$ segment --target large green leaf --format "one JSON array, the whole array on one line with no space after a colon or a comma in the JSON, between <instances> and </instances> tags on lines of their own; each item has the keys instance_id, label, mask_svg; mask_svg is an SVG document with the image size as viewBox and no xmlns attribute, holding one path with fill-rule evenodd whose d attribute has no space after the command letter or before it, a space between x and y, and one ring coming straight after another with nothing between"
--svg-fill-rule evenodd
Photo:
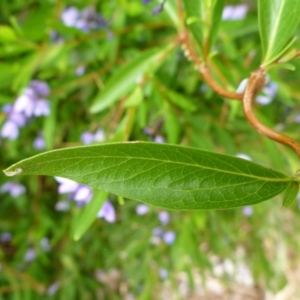
<instances>
[{"instance_id":1,"label":"large green leaf","mask_svg":"<svg viewBox=\"0 0 300 300\"><path fill-rule=\"evenodd\" d=\"M145 72L151 68L153 68L153 64L158 64L161 57L164 52L170 50L165 48L166 49L152 49L143 53L137 57L129 63L120 68L114 75L110 77L103 90L102 89L95 98L93 103L90 109L91 113L96 113L106 109L131 90L132 90L134 86L138 84Z\"/></svg>"},{"instance_id":2,"label":"large green leaf","mask_svg":"<svg viewBox=\"0 0 300 300\"><path fill-rule=\"evenodd\" d=\"M61 176L100 189L122 196L165 208L180 210L213 209L229 208L258 203L271 198L284 191L293 180L283 174L260 166L248 161L237 158L184 147L161 144L140 142L120 143L70 148L51 151L21 161L5 170L5 175L12 176L21 173L25 175L40 175Z\"/></svg>"},{"instance_id":3,"label":"large green leaf","mask_svg":"<svg viewBox=\"0 0 300 300\"><path fill-rule=\"evenodd\" d=\"M300 0L258 0L258 16L260 33L263 52L263 60L262 64L266 65L278 59L282 52L282 51L292 36L300 20Z\"/></svg>"}]
</instances>

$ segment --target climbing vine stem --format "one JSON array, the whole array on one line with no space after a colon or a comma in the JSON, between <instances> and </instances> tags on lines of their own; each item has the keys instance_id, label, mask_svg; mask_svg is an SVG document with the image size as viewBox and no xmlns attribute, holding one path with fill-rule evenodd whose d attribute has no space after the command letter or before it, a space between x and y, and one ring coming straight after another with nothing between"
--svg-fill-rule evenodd
<instances>
[{"instance_id":1,"label":"climbing vine stem","mask_svg":"<svg viewBox=\"0 0 300 300\"><path fill-rule=\"evenodd\" d=\"M245 116L249 123L261 134L277 142L285 145L292 149L297 155L300 160L300 144L296 141L291 138L268 127L261 123L257 118L254 113L253 109L253 105L254 99L257 94L263 87L265 83L265 79L266 77L264 68L260 68L253 72L250 77L244 94L243 101L243 108Z\"/></svg>"}]
</instances>

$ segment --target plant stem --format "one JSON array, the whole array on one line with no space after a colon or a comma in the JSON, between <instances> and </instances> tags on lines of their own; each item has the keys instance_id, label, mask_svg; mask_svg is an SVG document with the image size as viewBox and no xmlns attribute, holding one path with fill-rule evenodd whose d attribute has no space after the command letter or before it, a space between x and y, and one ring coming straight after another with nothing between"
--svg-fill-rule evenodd
<instances>
[{"instance_id":1,"label":"plant stem","mask_svg":"<svg viewBox=\"0 0 300 300\"><path fill-rule=\"evenodd\" d=\"M265 83L265 70L261 68L250 74L251 75L247 85L244 95L243 102L243 108L245 116L249 123L261 134L275 141L285 145L292 149L297 155L300 160L300 144L291 138L272 129L259 122L253 111L253 105L254 99L256 95L263 87Z\"/></svg>"},{"instance_id":2,"label":"plant stem","mask_svg":"<svg viewBox=\"0 0 300 300\"><path fill-rule=\"evenodd\" d=\"M223 97L235 100L242 100L243 98L243 94L228 91L218 84L211 75L210 71L208 66L203 63L194 51L190 43L189 38L187 31L183 31L181 34L179 39L182 44L183 50L184 48L184 53L187 58L194 63L196 69L200 72L203 77L205 82L218 94Z\"/></svg>"},{"instance_id":3,"label":"plant stem","mask_svg":"<svg viewBox=\"0 0 300 300\"><path fill-rule=\"evenodd\" d=\"M217 93L221 96L227 98L234 100L242 100L243 98L243 94L241 94L229 91L225 89L216 82L211 75L209 68L205 65L201 65L198 69L202 75L206 83Z\"/></svg>"}]
</instances>

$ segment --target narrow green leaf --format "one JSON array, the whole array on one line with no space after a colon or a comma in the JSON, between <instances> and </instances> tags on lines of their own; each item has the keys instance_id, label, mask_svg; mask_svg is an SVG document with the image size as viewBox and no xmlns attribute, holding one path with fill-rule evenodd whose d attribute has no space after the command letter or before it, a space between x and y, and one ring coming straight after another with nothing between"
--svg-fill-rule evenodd
<instances>
[{"instance_id":1,"label":"narrow green leaf","mask_svg":"<svg viewBox=\"0 0 300 300\"><path fill-rule=\"evenodd\" d=\"M184 2L187 18L186 22L192 33L199 45L203 55L208 55L216 39L219 27L221 21L224 4L224 0L184 0Z\"/></svg>"},{"instance_id":2,"label":"narrow green leaf","mask_svg":"<svg viewBox=\"0 0 300 300\"><path fill-rule=\"evenodd\" d=\"M153 68L153 64L158 63L162 53L167 50L166 49L152 49L142 54L133 60L129 63L122 67L112 76L111 76L103 90L100 91L96 97L90 109L91 113L97 113L109 107L110 106L127 93L141 80L145 72L151 68Z\"/></svg>"},{"instance_id":3,"label":"narrow green leaf","mask_svg":"<svg viewBox=\"0 0 300 300\"><path fill-rule=\"evenodd\" d=\"M261 40L263 52L263 57L262 64L267 65L279 58L282 50L286 45L292 36L300 20L300 0L258 0L258 17Z\"/></svg>"},{"instance_id":4,"label":"narrow green leaf","mask_svg":"<svg viewBox=\"0 0 300 300\"><path fill-rule=\"evenodd\" d=\"M141 87L139 86L137 86L134 90L128 97L126 100L126 103L124 105L125 108L131 107L135 107L139 105L143 100L143 92Z\"/></svg>"},{"instance_id":5,"label":"narrow green leaf","mask_svg":"<svg viewBox=\"0 0 300 300\"><path fill-rule=\"evenodd\" d=\"M0 25L0 40L2 44L7 43L15 42L17 41L17 37L15 32L14 31L10 26L4 25Z\"/></svg>"},{"instance_id":6,"label":"narrow green leaf","mask_svg":"<svg viewBox=\"0 0 300 300\"><path fill-rule=\"evenodd\" d=\"M176 8L176 1L167 1L164 3L164 7L163 11L166 12L171 21L173 22L176 27L179 27L179 20ZM161 1L159 0L157 0L157 5L160 5L161 3Z\"/></svg>"},{"instance_id":7,"label":"narrow green leaf","mask_svg":"<svg viewBox=\"0 0 300 300\"><path fill-rule=\"evenodd\" d=\"M99 191L99 190L94 192L94 195L90 202L83 208L80 211L73 221L72 232L73 240L78 241L92 224L97 217L97 215L104 203L107 198L108 193L104 191Z\"/></svg>"},{"instance_id":8,"label":"narrow green leaf","mask_svg":"<svg viewBox=\"0 0 300 300\"><path fill-rule=\"evenodd\" d=\"M285 191L283 197L283 207L287 207L291 205L294 200L295 200L297 195L299 191L299 183L297 182L291 181L293 182L290 182Z\"/></svg>"},{"instance_id":9,"label":"narrow green leaf","mask_svg":"<svg viewBox=\"0 0 300 300\"><path fill-rule=\"evenodd\" d=\"M229 208L254 204L271 198L279 194L287 188L292 179L281 173L262 167L251 162L234 157L203 151L196 149L162 144L139 142L129 142L69 148L51 151L21 161L13 165L4 171L6 175L11 176L19 174L30 175L44 175L64 177L105 191L160 207L178 210L216 209Z\"/></svg>"},{"instance_id":10,"label":"narrow green leaf","mask_svg":"<svg viewBox=\"0 0 300 300\"><path fill-rule=\"evenodd\" d=\"M201 49L202 53L204 52L204 22L202 17L203 5L203 1L199 0L183 0L186 13L186 18L187 16L186 22L192 33L194 37Z\"/></svg>"},{"instance_id":11,"label":"narrow green leaf","mask_svg":"<svg viewBox=\"0 0 300 300\"><path fill-rule=\"evenodd\" d=\"M181 125L177 115L175 113L172 109L172 108L167 105L164 113L164 125L167 136L167 139L168 143L173 144L177 144L179 140L179 137L182 125Z\"/></svg>"},{"instance_id":12,"label":"narrow green leaf","mask_svg":"<svg viewBox=\"0 0 300 300\"><path fill-rule=\"evenodd\" d=\"M197 107L195 99L192 98L174 91L175 90L171 90L164 87L163 91L165 92L168 99L168 100L180 108L186 111L193 112L197 110Z\"/></svg>"},{"instance_id":13,"label":"narrow green leaf","mask_svg":"<svg viewBox=\"0 0 300 300\"><path fill-rule=\"evenodd\" d=\"M212 10L212 14L210 23L209 40L209 48L210 50L213 46L217 37L219 28L222 18L222 14L224 6L224 0L210 0L210 5Z\"/></svg>"}]
</instances>

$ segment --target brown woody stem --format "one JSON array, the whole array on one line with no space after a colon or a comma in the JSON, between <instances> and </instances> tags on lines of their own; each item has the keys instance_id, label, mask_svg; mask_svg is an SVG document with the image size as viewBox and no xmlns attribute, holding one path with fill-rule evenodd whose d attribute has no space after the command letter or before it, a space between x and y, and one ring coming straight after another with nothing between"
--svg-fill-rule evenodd
<instances>
[{"instance_id":1,"label":"brown woody stem","mask_svg":"<svg viewBox=\"0 0 300 300\"><path fill-rule=\"evenodd\" d=\"M225 89L216 82L212 77L209 69L207 66L203 65L204 66L201 66L199 70L203 77L206 83L217 93L221 96L227 98L235 100L242 100L243 98L243 94L235 93L236 92L231 92Z\"/></svg>"},{"instance_id":2,"label":"brown woody stem","mask_svg":"<svg viewBox=\"0 0 300 300\"><path fill-rule=\"evenodd\" d=\"M203 63L201 61L197 55L194 51L190 43L189 38L187 31L183 31L185 32L182 32L180 37L180 41L184 50L184 53L187 58L194 63L196 69L200 72L203 77L205 82L218 94L223 97L235 100L242 100L243 98L243 94L235 93L236 92L231 92L225 89L216 82L211 75L209 68Z\"/></svg>"},{"instance_id":3,"label":"brown woody stem","mask_svg":"<svg viewBox=\"0 0 300 300\"><path fill-rule=\"evenodd\" d=\"M261 134L275 141L285 145L292 149L297 155L300 160L300 144L291 138L272 129L268 127L261 123L256 117L253 111L253 105L254 99L256 95L263 87L265 83L265 73L263 69L259 69L252 73L249 80L244 94L243 103L243 108L245 116L249 123Z\"/></svg>"}]
</instances>

